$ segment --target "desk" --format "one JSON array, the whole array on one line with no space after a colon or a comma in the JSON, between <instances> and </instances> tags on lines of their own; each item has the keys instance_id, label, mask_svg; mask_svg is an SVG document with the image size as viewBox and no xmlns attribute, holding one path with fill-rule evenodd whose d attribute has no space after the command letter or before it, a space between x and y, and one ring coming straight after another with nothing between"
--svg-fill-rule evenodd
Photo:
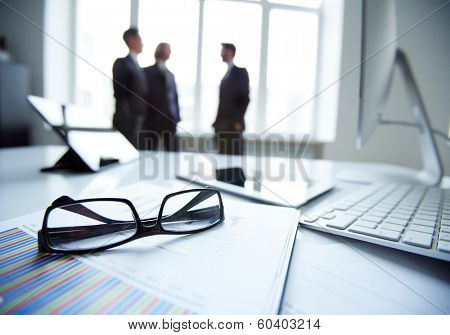
<instances>
[{"instance_id":1,"label":"desk","mask_svg":"<svg viewBox=\"0 0 450 335\"><path fill-rule=\"evenodd\" d=\"M450 264L354 240L346 239L315 231L299 228L299 235L294 250L284 295L282 312L300 314L450 314ZM77 198L93 196L150 177L155 171L151 183L175 185L180 182L174 180L176 153L162 153L152 154L158 170L147 171L148 167L143 159L123 166L111 166L96 174L51 173L45 174L38 172L41 167L51 165L66 149L62 147L52 145L0 150L0 221L46 208L55 199L64 194ZM369 171L378 178L385 179L412 178L415 170L382 164L317 161L306 161L307 168L323 168L336 176L349 168ZM361 186L356 183L338 181L337 186L334 190L304 206L306 210L349 194Z\"/></svg>"}]
</instances>

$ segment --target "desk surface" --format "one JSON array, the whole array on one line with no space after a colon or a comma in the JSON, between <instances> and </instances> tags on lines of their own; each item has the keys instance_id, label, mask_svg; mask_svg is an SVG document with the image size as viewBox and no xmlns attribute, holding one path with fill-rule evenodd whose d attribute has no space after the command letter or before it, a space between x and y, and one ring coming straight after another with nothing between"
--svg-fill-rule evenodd
<instances>
[{"instance_id":1,"label":"desk surface","mask_svg":"<svg viewBox=\"0 0 450 335\"><path fill-rule=\"evenodd\" d=\"M300 314L447 314L450 310L450 272L446 263L358 241L343 238L315 231L299 228L298 241L295 245L284 297L282 312ZM31 147L0 150L0 221L46 208L56 198L64 194L77 198L93 196L141 180L159 184L175 184L180 182L174 179L177 155L172 153L143 154L140 160L126 165L109 167L97 174L49 173L40 173L39 168L53 164L64 152L65 148L53 146L43 147ZM334 175L345 175L349 169L369 171L373 179L412 181L414 170L381 164L317 161L306 161L306 169L321 169ZM357 189L362 185L339 180L334 190L303 207L307 209L346 195Z\"/></svg>"}]
</instances>

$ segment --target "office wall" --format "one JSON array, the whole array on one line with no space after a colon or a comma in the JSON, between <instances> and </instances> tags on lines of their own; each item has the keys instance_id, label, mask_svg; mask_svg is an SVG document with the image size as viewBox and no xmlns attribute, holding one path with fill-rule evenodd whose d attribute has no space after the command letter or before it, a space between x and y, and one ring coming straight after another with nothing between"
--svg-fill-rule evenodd
<instances>
[{"instance_id":1,"label":"office wall","mask_svg":"<svg viewBox=\"0 0 450 335\"><path fill-rule=\"evenodd\" d=\"M448 133L450 110L449 88L450 84L450 40L448 36L450 29L450 5L445 8L398 40L399 46L407 53L427 109L432 126L444 133ZM378 128L367 145L361 150L355 149L359 86L359 71L355 71L341 81L339 110L336 142L324 145L323 157L327 159L384 162L404 165L415 168L420 168L421 164L416 133L417 129L394 126ZM346 0L344 14L344 33L342 63L342 75L360 62L361 32L361 0ZM403 32L445 2L444 0L397 0L398 31ZM396 71L387 108L386 118L398 120L412 121L410 108L400 73ZM436 137L446 174L450 175L450 149L440 137Z\"/></svg>"},{"instance_id":2,"label":"office wall","mask_svg":"<svg viewBox=\"0 0 450 335\"><path fill-rule=\"evenodd\" d=\"M31 94L39 96L44 96L44 35L40 29L44 29L45 24L44 20L45 14L45 0L3 0L7 5L0 2L0 34L7 36L10 51L14 60L25 65L30 69L31 77ZM31 140L33 144L61 143L57 136L43 126L43 123L39 117L29 109L28 111L32 128ZM17 11L15 11L7 7L8 4Z\"/></svg>"},{"instance_id":3,"label":"office wall","mask_svg":"<svg viewBox=\"0 0 450 335\"><path fill-rule=\"evenodd\" d=\"M48 99L68 103L73 102L74 89L75 79L74 80L75 64L74 48L75 42L75 13L76 1L60 0L45 0L44 21L44 27L46 34L43 39L44 67L43 78L44 76L44 85L43 96Z\"/></svg>"},{"instance_id":4,"label":"office wall","mask_svg":"<svg viewBox=\"0 0 450 335\"><path fill-rule=\"evenodd\" d=\"M22 63L28 66L32 72L31 83L31 88L32 94L43 95L43 37L41 32L5 5L0 2L0 34L7 36L10 51L15 61ZM15 8L20 13L38 26L43 27L44 21L44 6L45 0L2 0L7 4Z\"/></svg>"}]
</instances>

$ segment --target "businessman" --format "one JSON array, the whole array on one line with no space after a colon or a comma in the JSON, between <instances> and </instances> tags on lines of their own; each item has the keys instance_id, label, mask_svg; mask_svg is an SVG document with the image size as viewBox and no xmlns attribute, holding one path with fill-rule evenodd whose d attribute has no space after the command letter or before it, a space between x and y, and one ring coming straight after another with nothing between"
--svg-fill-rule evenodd
<instances>
[{"instance_id":1,"label":"businessman","mask_svg":"<svg viewBox=\"0 0 450 335\"><path fill-rule=\"evenodd\" d=\"M238 155L243 155L243 132L245 129L244 117L249 103L249 77L246 69L235 66L233 62L236 52L234 44L222 43L221 58L228 66L227 71L220 84L219 101L218 111L216 119L213 125L216 136L216 143L219 153L223 154Z\"/></svg>"},{"instance_id":2,"label":"businessman","mask_svg":"<svg viewBox=\"0 0 450 335\"><path fill-rule=\"evenodd\" d=\"M139 65L137 61L137 55L141 53L143 48L143 44L137 28L131 28L123 33L123 39L129 49L129 53L126 57L116 59L113 66L113 82L114 96L116 101L115 106L115 113L113 117L113 125L119 131L138 149L138 136L144 125L143 123L147 113L147 105L145 101L147 93L147 86L143 69Z\"/></svg>"},{"instance_id":3,"label":"businessman","mask_svg":"<svg viewBox=\"0 0 450 335\"><path fill-rule=\"evenodd\" d=\"M177 141L176 132L177 124L180 120L180 115L177 90L174 74L166 67L166 61L170 58L171 50L169 43L160 43L155 50L155 64L144 69L146 80L148 84L148 91L149 113L146 122L146 129L153 131L154 136L147 136L147 138L152 140L147 142L148 149L157 149L160 141L162 143L165 151L177 151Z\"/></svg>"}]
</instances>

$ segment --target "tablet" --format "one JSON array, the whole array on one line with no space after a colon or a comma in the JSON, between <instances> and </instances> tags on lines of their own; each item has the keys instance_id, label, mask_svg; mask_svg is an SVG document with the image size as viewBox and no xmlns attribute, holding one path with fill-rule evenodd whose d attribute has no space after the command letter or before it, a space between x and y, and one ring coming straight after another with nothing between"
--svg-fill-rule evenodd
<instances>
[{"instance_id":1,"label":"tablet","mask_svg":"<svg viewBox=\"0 0 450 335\"><path fill-rule=\"evenodd\" d=\"M119 132L111 127L111 121L105 118L99 117L98 114L91 110L79 107L75 105L65 105L39 97L29 95L27 99L35 112L41 117L66 144L69 148L67 152L57 161L53 167L41 169L47 171L64 169L80 171L98 171L101 167L117 163L127 163L138 159L139 153L131 143Z\"/></svg>"},{"instance_id":2,"label":"tablet","mask_svg":"<svg viewBox=\"0 0 450 335\"><path fill-rule=\"evenodd\" d=\"M270 204L297 208L312 199L332 189L335 183L330 169L321 169L320 175L313 171L309 174L302 171L303 167L283 165L283 160L277 160L281 163L275 168L271 168L270 165L264 163L259 166L255 164L242 164L242 158L239 163L228 159L221 163L210 157L197 158L202 155L198 153L195 159L179 159L177 168L176 177L199 185L212 187L242 197ZM271 157L264 157L263 161L270 161Z\"/></svg>"}]
</instances>

